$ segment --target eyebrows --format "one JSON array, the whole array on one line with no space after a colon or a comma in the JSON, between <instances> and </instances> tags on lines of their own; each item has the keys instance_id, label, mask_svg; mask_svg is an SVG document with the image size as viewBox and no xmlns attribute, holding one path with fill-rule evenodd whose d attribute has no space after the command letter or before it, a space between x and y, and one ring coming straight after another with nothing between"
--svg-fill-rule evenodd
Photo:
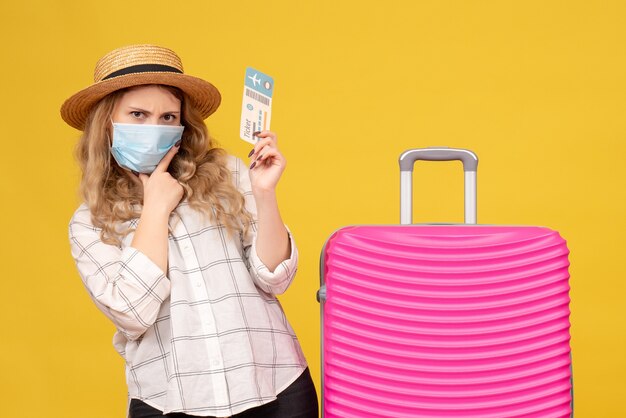
<instances>
[{"instance_id":1,"label":"eyebrows","mask_svg":"<svg viewBox=\"0 0 626 418\"><path fill-rule=\"evenodd\" d=\"M153 113L149 111L148 110L133 106L127 106L127 108L132 110L135 111L139 111L149 115ZM169 114L180 114L180 111L174 110L170 111L167 111L162 113L162 115Z\"/></svg>"}]
</instances>

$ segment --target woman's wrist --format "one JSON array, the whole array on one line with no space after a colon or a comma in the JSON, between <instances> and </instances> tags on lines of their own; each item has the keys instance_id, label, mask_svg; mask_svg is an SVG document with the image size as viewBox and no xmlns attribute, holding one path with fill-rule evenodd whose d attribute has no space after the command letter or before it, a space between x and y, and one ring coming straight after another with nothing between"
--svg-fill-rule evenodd
<instances>
[{"instance_id":1,"label":"woman's wrist","mask_svg":"<svg viewBox=\"0 0 626 418\"><path fill-rule=\"evenodd\" d=\"M171 212L165 207L160 207L157 205L144 205L140 216L140 220L142 219L157 222L163 222L167 223Z\"/></svg>"},{"instance_id":2,"label":"woman's wrist","mask_svg":"<svg viewBox=\"0 0 626 418\"><path fill-rule=\"evenodd\" d=\"M259 203L265 201L275 201L276 199L276 192L275 188L264 189L258 188L253 188L252 192L255 199L257 203Z\"/></svg>"}]
</instances>

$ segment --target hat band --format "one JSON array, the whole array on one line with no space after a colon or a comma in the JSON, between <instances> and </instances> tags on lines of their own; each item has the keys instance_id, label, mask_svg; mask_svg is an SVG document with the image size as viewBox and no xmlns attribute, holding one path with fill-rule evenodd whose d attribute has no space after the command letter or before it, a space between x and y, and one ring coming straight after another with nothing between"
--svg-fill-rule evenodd
<instances>
[{"instance_id":1,"label":"hat band","mask_svg":"<svg viewBox=\"0 0 626 418\"><path fill-rule=\"evenodd\" d=\"M102 79L102 81L119 76L137 73L148 72L167 72L178 73L182 74L182 71L174 67L169 66L160 64L140 64L121 69L114 72L108 75Z\"/></svg>"}]
</instances>

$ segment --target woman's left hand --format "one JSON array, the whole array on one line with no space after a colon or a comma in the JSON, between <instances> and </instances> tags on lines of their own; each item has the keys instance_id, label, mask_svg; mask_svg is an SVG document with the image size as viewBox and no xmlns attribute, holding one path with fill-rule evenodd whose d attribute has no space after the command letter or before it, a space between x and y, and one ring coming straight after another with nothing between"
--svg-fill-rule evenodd
<instances>
[{"instance_id":1,"label":"woman's left hand","mask_svg":"<svg viewBox=\"0 0 626 418\"><path fill-rule=\"evenodd\" d=\"M283 172L286 166L286 160L277 148L277 138L275 133L270 131L262 131L256 135L259 139L250 155L250 178L253 193L273 192L274 191Z\"/></svg>"},{"instance_id":2,"label":"woman's left hand","mask_svg":"<svg viewBox=\"0 0 626 418\"><path fill-rule=\"evenodd\" d=\"M249 175L256 206L258 222L257 227L256 247L258 257L270 271L274 271L279 264L290 257L291 250L289 236L280 215L275 190L279 180L286 166L286 160L277 148L277 139L275 133L268 131L262 131L256 135L259 139L249 156L251 160Z\"/></svg>"}]
</instances>

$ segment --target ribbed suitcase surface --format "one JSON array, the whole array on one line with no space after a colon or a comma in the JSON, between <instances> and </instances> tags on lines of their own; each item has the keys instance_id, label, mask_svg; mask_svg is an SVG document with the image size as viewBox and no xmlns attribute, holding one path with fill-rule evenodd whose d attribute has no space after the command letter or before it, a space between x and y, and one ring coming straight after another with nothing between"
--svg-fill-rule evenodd
<instances>
[{"instance_id":1,"label":"ribbed suitcase surface","mask_svg":"<svg viewBox=\"0 0 626 418\"><path fill-rule=\"evenodd\" d=\"M571 395L568 248L557 232L542 227L408 225L404 226L359 226L343 228L332 235L324 248L322 272L327 291L323 314L324 417L455 417L474 418L539 417L570 417Z\"/></svg>"}]
</instances>

